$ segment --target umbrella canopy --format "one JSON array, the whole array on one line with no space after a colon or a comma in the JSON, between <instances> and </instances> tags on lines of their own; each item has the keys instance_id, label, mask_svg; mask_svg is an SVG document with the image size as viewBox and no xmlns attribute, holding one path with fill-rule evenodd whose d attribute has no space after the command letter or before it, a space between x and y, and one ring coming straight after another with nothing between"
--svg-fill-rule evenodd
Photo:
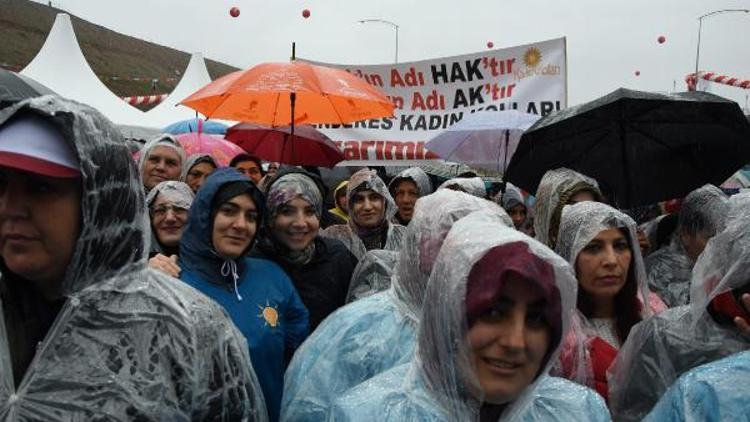
<instances>
[{"instance_id":1,"label":"umbrella canopy","mask_svg":"<svg viewBox=\"0 0 750 422\"><path fill-rule=\"evenodd\" d=\"M198 118L193 118L191 119L183 120L170 124L163 129L163 133L167 133L176 135L186 133L193 133L193 132L209 134L216 134L221 135L225 134L228 126L222 123L210 120L208 121Z\"/></svg>"},{"instance_id":2,"label":"umbrella canopy","mask_svg":"<svg viewBox=\"0 0 750 422\"><path fill-rule=\"evenodd\" d=\"M426 148L446 160L495 171L504 172L507 166L507 161L515 152L523 132L539 119L538 115L529 114L513 110L506 110L498 112L486 111L476 112L468 115L426 143Z\"/></svg>"},{"instance_id":3,"label":"umbrella canopy","mask_svg":"<svg viewBox=\"0 0 750 422\"><path fill-rule=\"evenodd\" d=\"M22 100L43 95L51 94L55 95L55 92L38 82L26 76L7 70L0 68L0 109Z\"/></svg>"},{"instance_id":4,"label":"umbrella canopy","mask_svg":"<svg viewBox=\"0 0 750 422\"><path fill-rule=\"evenodd\" d=\"M246 123L240 123L228 129L226 138L235 143L248 153L268 161L281 162L286 164L325 167L331 168L337 163L345 159L340 149L326 136L311 126L304 125L296 127L294 139L291 138L291 127L270 128Z\"/></svg>"},{"instance_id":5,"label":"umbrella canopy","mask_svg":"<svg viewBox=\"0 0 750 422\"><path fill-rule=\"evenodd\" d=\"M193 133L188 133L175 137L185 150L187 156L200 153L205 154L210 154L216 161L219 166L228 166L230 161L237 155L244 152L240 147L218 136L205 134Z\"/></svg>"},{"instance_id":6,"label":"umbrella canopy","mask_svg":"<svg viewBox=\"0 0 750 422\"><path fill-rule=\"evenodd\" d=\"M530 192L535 192L541 178L548 169L567 167L594 178L599 182L605 192L610 191L614 203L622 209L682 196L705 183L719 184L750 160L750 127L736 102L705 92L692 92L665 94L619 89L597 100L551 114L540 120L525 133L508 167L508 180Z\"/></svg>"},{"instance_id":7,"label":"umbrella canopy","mask_svg":"<svg viewBox=\"0 0 750 422\"><path fill-rule=\"evenodd\" d=\"M254 123L271 126L280 126L296 124L336 123L343 124L367 119L393 116L394 105L387 97L361 79L345 71L297 61L286 63L262 63L248 70L231 73L208 84L181 102L185 106L192 108L208 117Z\"/></svg>"}]
</instances>

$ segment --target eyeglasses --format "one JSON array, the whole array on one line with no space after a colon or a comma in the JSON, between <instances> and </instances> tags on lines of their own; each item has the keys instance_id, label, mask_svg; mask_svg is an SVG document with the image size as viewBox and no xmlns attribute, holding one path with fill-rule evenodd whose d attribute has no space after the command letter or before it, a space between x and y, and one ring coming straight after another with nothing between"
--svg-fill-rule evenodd
<instances>
[{"instance_id":1,"label":"eyeglasses","mask_svg":"<svg viewBox=\"0 0 750 422\"><path fill-rule=\"evenodd\" d=\"M189 213L187 209L172 205L160 205L160 206L150 209L152 217L157 218L165 218L167 214L170 209L175 216L184 217Z\"/></svg>"}]
</instances>

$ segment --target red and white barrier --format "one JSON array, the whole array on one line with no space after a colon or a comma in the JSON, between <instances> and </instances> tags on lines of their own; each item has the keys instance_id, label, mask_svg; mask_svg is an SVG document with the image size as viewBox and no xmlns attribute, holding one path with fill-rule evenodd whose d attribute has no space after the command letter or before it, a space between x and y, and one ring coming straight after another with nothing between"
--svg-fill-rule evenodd
<instances>
[{"instance_id":1,"label":"red and white barrier","mask_svg":"<svg viewBox=\"0 0 750 422\"><path fill-rule=\"evenodd\" d=\"M698 78L704 80L745 89L750 89L750 80L745 80L715 73L716 72L698 72ZM685 80L689 91L695 91L697 80L694 73L691 73L686 76Z\"/></svg>"},{"instance_id":2,"label":"red and white barrier","mask_svg":"<svg viewBox=\"0 0 750 422\"><path fill-rule=\"evenodd\" d=\"M123 100L127 102L132 106L151 105L159 104L167 98L169 94L159 94L161 95L142 96L122 97Z\"/></svg>"}]
</instances>

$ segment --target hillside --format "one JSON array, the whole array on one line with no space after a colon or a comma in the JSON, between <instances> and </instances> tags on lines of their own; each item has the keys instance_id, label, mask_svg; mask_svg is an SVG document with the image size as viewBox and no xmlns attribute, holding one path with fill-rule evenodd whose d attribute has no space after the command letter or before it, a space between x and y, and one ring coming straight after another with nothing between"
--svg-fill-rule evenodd
<instances>
[{"instance_id":1,"label":"hillside","mask_svg":"<svg viewBox=\"0 0 750 422\"><path fill-rule=\"evenodd\" d=\"M190 59L190 54L177 50L121 34L71 15L71 20L83 53L93 70L105 84L118 96L146 95L168 93L176 86ZM0 0L0 62L0 66L18 72L31 61L42 46L57 14L64 11L46 5L24 0ZM206 59L206 65L213 80L238 69L226 64ZM152 79L159 79L154 88L152 90Z\"/></svg>"}]
</instances>

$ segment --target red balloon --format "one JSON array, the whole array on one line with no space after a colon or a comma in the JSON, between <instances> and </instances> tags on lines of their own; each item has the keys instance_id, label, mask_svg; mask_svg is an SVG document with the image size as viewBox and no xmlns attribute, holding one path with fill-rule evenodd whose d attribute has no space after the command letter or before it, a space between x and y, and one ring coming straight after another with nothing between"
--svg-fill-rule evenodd
<instances>
[{"instance_id":1,"label":"red balloon","mask_svg":"<svg viewBox=\"0 0 750 422\"><path fill-rule=\"evenodd\" d=\"M660 35L657 40L659 44L663 44L666 40L666 37L662 35Z\"/></svg>"},{"instance_id":2,"label":"red balloon","mask_svg":"<svg viewBox=\"0 0 750 422\"><path fill-rule=\"evenodd\" d=\"M494 43L492 41L488 41L490 42L487 42L487 46L488 48L492 48L494 47Z\"/></svg>"},{"instance_id":3,"label":"red balloon","mask_svg":"<svg viewBox=\"0 0 750 422\"><path fill-rule=\"evenodd\" d=\"M310 11L308 9L304 9L302 12L302 16L305 18L309 18L310 16Z\"/></svg>"},{"instance_id":4,"label":"red balloon","mask_svg":"<svg viewBox=\"0 0 750 422\"><path fill-rule=\"evenodd\" d=\"M635 76L640 76L640 71L638 70L635 71Z\"/></svg>"},{"instance_id":5,"label":"red balloon","mask_svg":"<svg viewBox=\"0 0 750 422\"><path fill-rule=\"evenodd\" d=\"M240 14L240 9L237 7L232 7L230 10L230 16L234 17L235 18L239 16Z\"/></svg>"}]
</instances>

